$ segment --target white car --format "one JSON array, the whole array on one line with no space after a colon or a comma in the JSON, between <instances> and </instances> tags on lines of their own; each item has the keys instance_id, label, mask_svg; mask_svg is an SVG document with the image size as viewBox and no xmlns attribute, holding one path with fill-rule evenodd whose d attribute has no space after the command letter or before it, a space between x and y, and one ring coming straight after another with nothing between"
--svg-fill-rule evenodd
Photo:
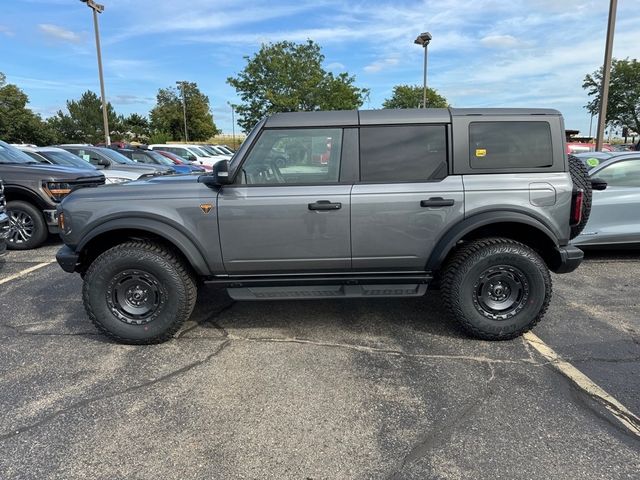
<instances>
[{"instance_id":1,"label":"white car","mask_svg":"<svg viewBox=\"0 0 640 480\"><path fill-rule=\"evenodd\" d=\"M28 147L20 145L17 147L38 162L43 163L71 167L89 170L97 170L96 167L87 161L61 148L53 147ZM138 173L111 168L98 171L105 176L105 184L122 183L137 180L141 175Z\"/></svg>"},{"instance_id":2,"label":"white car","mask_svg":"<svg viewBox=\"0 0 640 480\"><path fill-rule=\"evenodd\" d=\"M228 159L227 157L220 155L214 155L200 148L200 146L191 144L153 144L148 146L149 149L154 150L163 150L177 155L187 161L198 164L212 166L222 160Z\"/></svg>"}]
</instances>

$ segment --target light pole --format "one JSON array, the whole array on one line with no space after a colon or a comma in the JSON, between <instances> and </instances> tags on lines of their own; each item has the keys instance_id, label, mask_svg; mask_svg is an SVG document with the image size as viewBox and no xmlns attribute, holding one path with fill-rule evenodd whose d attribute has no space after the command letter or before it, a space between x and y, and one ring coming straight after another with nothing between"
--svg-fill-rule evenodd
<instances>
[{"instance_id":1,"label":"light pole","mask_svg":"<svg viewBox=\"0 0 640 480\"><path fill-rule=\"evenodd\" d=\"M98 13L103 13L105 6L96 3L92 0L80 0L81 2L86 3L88 7L92 9L94 25L97 56L101 95L101 96L105 142L107 146L111 145L108 121L108 115L104 83L102 64L100 40L98 21Z\"/></svg>"},{"instance_id":2,"label":"light pole","mask_svg":"<svg viewBox=\"0 0 640 480\"><path fill-rule=\"evenodd\" d=\"M606 125L610 75L612 59L612 50L615 27L615 23L617 8L617 0L610 0L607 35L606 41L602 80L600 101L598 122L596 144L596 151L600 151L603 145L605 125Z\"/></svg>"},{"instance_id":3,"label":"light pole","mask_svg":"<svg viewBox=\"0 0 640 480\"><path fill-rule=\"evenodd\" d=\"M186 112L186 98L185 81L177 81L176 83L182 90L182 95L183 113L184 127L185 143L189 142L188 141L187 119Z\"/></svg>"},{"instance_id":4,"label":"light pole","mask_svg":"<svg viewBox=\"0 0 640 480\"><path fill-rule=\"evenodd\" d=\"M233 141L234 149L236 148L235 133L235 117L234 106L232 103L228 102L227 102L231 109L232 117L232 137Z\"/></svg>"},{"instance_id":5,"label":"light pole","mask_svg":"<svg viewBox=\"0 0 640 480\"><path fill-rule=\"evenodd\" d=\"M423 32L415 39L414 43L420 45L424 48L424 61L423 84L423 108L427 108L427 63L428 45L432 39L432 35L428 32Z\"/></svg>"}]
</instances>

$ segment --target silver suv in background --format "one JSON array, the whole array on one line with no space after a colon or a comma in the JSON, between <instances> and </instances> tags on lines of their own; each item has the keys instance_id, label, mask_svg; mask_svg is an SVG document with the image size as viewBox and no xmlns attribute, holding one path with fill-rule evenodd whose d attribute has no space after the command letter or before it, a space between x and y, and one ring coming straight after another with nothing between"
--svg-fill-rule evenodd
<instances>
[{"instance_id":1,"label":"silver suv in background","mask_svg":"<svg viewBox=\"0 0 640 480\"><path fill-rule=\"evenodd\" d=\"M212 173L194 177L156 178L148 182L81 191L65 200L59 209L64 246L57 254L58 263L68 272L79 272L84 277L83 298L89 317L102 331L119 341L138 344L163 342L173 336L193 310L200 281L223 286L235 300L408 297L422 297L430 286L437 288L448 312L470 335L489 340L511 339L532 328L543 317L551 299L551 271L567 274L579 266L584 253L568 242L579 233L588 210L591 191L582 162L566 156L563 117L553 109L432 109L280 113L263 120L255 127L231 161L216 162Z\"/></svg>"}]
</instances>

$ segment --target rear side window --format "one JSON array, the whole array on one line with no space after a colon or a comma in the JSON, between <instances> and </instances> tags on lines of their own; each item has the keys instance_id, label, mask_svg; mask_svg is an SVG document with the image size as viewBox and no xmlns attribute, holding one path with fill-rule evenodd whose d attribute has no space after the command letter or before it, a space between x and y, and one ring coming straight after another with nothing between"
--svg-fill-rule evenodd
<instances>
[{"instance_id":1,"label":"rear side window","mask_svg":"<svg viewBox=\"0 0 640 480\"><path fill-rule=\"evenodd\" d=\"M504 122L474 122L469 125L470 167L474 169L539 168L553 166L551 130L548 122Z\"/></svg>"},{"instance_id":2,"label":"rear side window","mask_svg":"<svg viewBox=\"0 0 640 480\"><path fill-rule=\"evenodd\" d=\"M423 182L443 179L447 174L447 152L446 129L444 125L398 125L400 126L366 127L360 127L360 178L362 182Z\"/></svg>"}]
</instances>

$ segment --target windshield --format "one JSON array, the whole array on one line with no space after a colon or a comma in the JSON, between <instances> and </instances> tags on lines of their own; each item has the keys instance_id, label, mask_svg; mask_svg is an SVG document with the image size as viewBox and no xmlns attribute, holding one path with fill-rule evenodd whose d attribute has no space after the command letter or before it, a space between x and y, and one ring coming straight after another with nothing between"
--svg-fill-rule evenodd
<instances>
[{"instance_id":1,"label":"windshield","mask_svg":"<svg viewBox=\"0 0 640 480\"><path fill-rule=\"evenodd\" d=\"M261 130L266 120L264 117L251 131L234 155L230 161L230 172L232 177L238 165L239 159L243 157L246 152L250 147Z\"/></svg>"},{"instance_id":2,"label":"windshield","mask_svg":"<svg viewBox=\"0 0 640 480\"><path fill-rule=\"evenodd\" d=\"M189 150L197 156L204 157L209 157L212 155L202 149L197 147L189 147Z\"/></svg>"},{"instance_id":3,"label":"windshield","mask_svg":"<svg viewBox=\"0 0 640 480\"><path fill-rule=\"evenodd\" d=\"M148 150L150 151L145 151L145 153L156 161L156 163L164 165L174 165L174 163L168 158L152 150Z\"/></svg>"},{"instance_id":4,"label":"windshield","mask_svg":"<svg viewBox=\"0 0 640 480\"><path fill-rule=\"evenodd\" d=\"M36 161L23 152L12 146L0 140L0 164L36 164L40 163Z\"/></svg>"},{"instance_id":5,"label":"windshield","mask_svg":"<svg viewBox=\"0 0 640 480\"><path fill-rule=\"evenodd\" d=\"M125 156L115 151L108 148L100 148L99 151L113 161L120 164L134 164L136 163Z\"/></svg>"},{"instance_id":6,"label":"windshield","mask_svg":"<svg viewBox=\"0 0 640 480\"><path fill-rule=\"evenodd\" d=\"M92 165L79 157L69 152L62 150L41 150L37 152L40 156L41 155L54 164L58 165L74 167L85 169L97 169Z\"/></svg>"}]
</instances>

